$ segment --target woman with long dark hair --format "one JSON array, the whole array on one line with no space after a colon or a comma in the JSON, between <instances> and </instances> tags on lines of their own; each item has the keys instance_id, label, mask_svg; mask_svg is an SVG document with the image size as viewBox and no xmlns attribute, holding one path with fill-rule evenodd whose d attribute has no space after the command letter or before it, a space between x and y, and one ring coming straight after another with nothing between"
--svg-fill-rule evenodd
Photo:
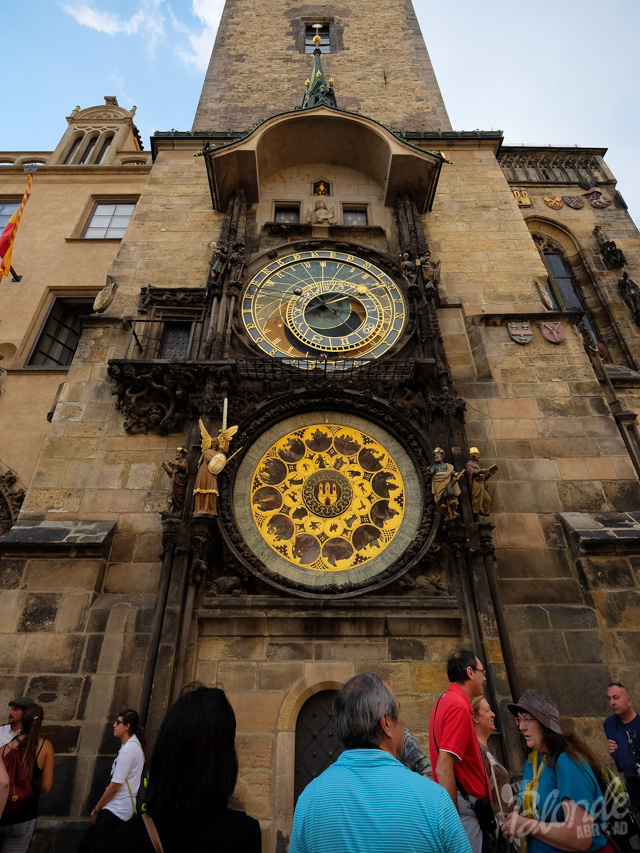
<instances>
[{"instance_id":1,"label":"woman with long dark hair","mask_svg":"<svg viewBox=\"0 0 640 853\"><path fill-rule=\"evenodd\" d=\"M110 782L91 813L91 825L81 842L80 853L97 853L102 850L105 840L122 824L132 818L136 810L135 804L144 766L143 737L137 712L131 708L117 714L113 727L113 735L121 741L121 747L112 766Z\"/></svg>"},{"instance_id":2,"label":"woman with long dark hair","mask_svg":"<svg viewBox=\"0 0 640 853\"><path fill-rule=\"evenodd\" d=\"M610 851L614 851L601 831L598 815L602 806L602 796L594 770L598 770L599 762L590 748L573 734L563 733L559 723L559 709L550 698L535 690L526 690L517 703L507 705L514 716L529 752L520 789L521 813L512 812L503 826L504 837L525 837L527 853L553 853L557 851Z\"/></svg>"},{"instance_id":3,"label":"woman with long dark hair","mask_svg":"<svg viewBox=\"0 0 640 853\"><path fill-rule=\"evenodd\" d=\"M15 809L7 814L6 809L0 821L0 850L9 851L13 853L26 853L35 829L40 792L50 791L53 781L54 754L51 742L40 737L40 732L43 720L43 709L38 705L33 705L23 712L21 719L22 729L2 750L3 759L8 750L15 749L19 750L22 763L31 783L32 795Z\"/></svg>"},{"instance_id":4,"label":"woman with long dark hair","mask_svg":"<svg viewBox=\"0 0 640 853\"><path fill-rule=\"evenodd\" d=\"M165 716L158 734L150 764L145 820L152 823L149 829L140 815L112 834L104 850L119 853L149 853L163 849L165 853L181 853L186 850L203 851L214 850L218 853L261 853L261 833L259 823L242 812L229 809L228 804L237 780L238 762L235 747L236 720L233 710L224 692L219 689L194 685L187 688ZM155 828L158 832L160 847L151 840Z\"/></svg>"}]
</instances>

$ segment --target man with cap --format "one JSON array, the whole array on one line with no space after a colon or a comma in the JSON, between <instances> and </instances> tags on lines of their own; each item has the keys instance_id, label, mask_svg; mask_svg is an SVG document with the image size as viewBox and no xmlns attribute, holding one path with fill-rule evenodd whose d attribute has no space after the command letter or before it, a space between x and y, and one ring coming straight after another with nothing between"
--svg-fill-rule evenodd
<instances>
[{"instance_id":1,"label":"man with cap","mask_svg":"<svg viewBox=\"0 0 640 853\"><path fill-rule=\"evenodd\" d=\"M9 708L8 723L0 727L0 748L8 743L21 732L22 727L21 720L23 712L34 705L34 701L27 697L19 697L9 702Z\"/></svg>"},{"instance_id":2,"label":"man with cap","mask_svg":"<svg viewBox=\"0 0 640 853\"><path fill-rule=\"evenodd\" d=\"M623 684L617 682L609 684L607 691L607 697L612 714L605 720L603 726L607 739L608 750L612 756L619 771L624 775L631 804L640 811L640 716L634 711L631 698Z\"/></svg>"}]
</instances>

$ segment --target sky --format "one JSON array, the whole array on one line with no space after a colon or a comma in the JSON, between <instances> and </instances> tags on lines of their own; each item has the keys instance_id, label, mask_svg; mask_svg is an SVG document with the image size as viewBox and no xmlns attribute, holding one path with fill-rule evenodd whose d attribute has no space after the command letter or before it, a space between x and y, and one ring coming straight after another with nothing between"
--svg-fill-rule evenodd
<instances>
[{"instance_id":1,"label":"sky","mask_svg":"<svg viewBox=\"0 0 640 853\"><path fill-rule=\"evenodd\" d=\"M640 133L638 108L640 0L528 0L453 0L413 0L454 130L503 130L506 144L608 147L607 162L636 223L640 223L640 176L636 155ZM224 0L22 0L12 16L4 16L2 38L5 71L13 59L12 73L3 87L3 121L0 125L0 151L46 151L54 149L66 127L65 118L77 104L82 108L103 103L103 95L116 95L121 107L137 106L136 122L147 150L154 130L190 130Z\"/></svg>"}]
</instances>

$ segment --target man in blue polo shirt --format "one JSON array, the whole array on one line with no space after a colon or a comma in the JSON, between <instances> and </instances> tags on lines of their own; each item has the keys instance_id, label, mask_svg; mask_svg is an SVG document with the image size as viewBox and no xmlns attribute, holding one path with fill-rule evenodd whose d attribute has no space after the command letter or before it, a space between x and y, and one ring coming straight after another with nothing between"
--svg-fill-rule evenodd
<instances>
[{"instance_id":1,"label":"man in blue polo shirt","mask_svg":"<svg viewBox=\"0 0 640 853\"><path fill-rule=\"evenodd\" d=\"M345 749L337 761L306 787L297 802L289 853L431 853L472 853L455 807L446 791L428 779L413 772L398 761L404 742L404 723L398 702L388 686L374 673L364 673L349 680L336 695L334 706L337 735Z\"/></svg>"}]
</instances>

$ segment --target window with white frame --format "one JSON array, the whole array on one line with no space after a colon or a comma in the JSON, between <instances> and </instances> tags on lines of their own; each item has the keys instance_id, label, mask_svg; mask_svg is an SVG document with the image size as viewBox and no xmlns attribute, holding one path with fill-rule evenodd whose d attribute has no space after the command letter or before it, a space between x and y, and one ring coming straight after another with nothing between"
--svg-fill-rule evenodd
<instances>
[{"instance_id":1,"label":"window with white frame","mask_svg":"<svg viewBox=\"0 0 640 853\"><path fill-rule=\"evenodd\" d=\"M123 237L135 208L135 202L98 202L83 235L84 239L118 239Z\"/></svg>"}]
</instances>

